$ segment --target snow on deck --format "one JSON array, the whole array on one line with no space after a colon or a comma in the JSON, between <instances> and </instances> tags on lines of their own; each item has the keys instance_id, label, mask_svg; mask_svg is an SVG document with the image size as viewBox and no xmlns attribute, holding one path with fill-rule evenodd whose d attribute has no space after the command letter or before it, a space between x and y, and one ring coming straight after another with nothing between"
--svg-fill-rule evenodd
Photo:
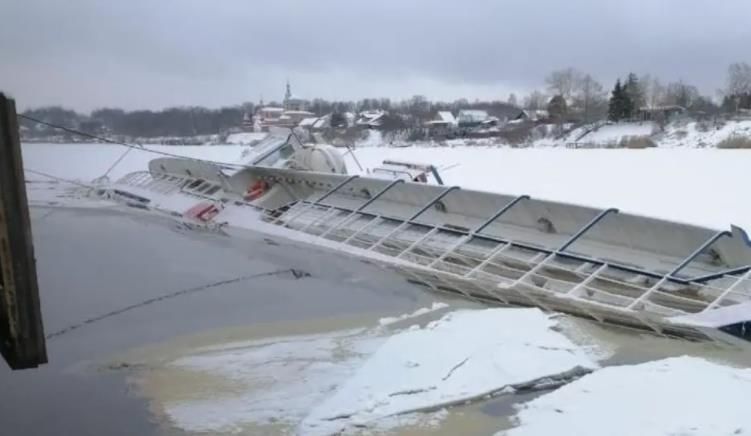
<instances>
[{"instance_id":1,"label":"snow on deck","mask_svg":"<svg viewBox=\"0 0 751 436\"><path fill-rule=\"evenodd\" d=\"M442 307L438 306L412 314L415 325L395 332L388 327L390 319L371 329L340 331L324 334L275 338L199 350L196 354L178 359L170 364L173 368L190 371L218 380L226 380L231 388L223 391L221 381L214 382L215 389L164 404L164 410L176 426L189 431L214 432L240 431L250 425L281 425L290 430L296 428L300 434L328 434L363 426L382 430L386 427L419 421L427 415L410 413L425 410L435 411L446 405L482 397L498 391L513 392L512 386L531 384L553 377L571 377L598 367L595 362L562 334L552 330L557 323L538 309L494 309L453 311L420 328L418 318Z\"/></svg>"},{"instance_id":2,"label":"snow on deck","mask_svg":"<svg viewBox=\"0 0 751 436\"><path fill-rule=\"evenodd\" d=\"M520 426L495 436L538 436L561 435L594 436L663 436L670 435L693 436L745 435L751 433L751 416L748 412L748 396L751 391L751 369L739 369L723 366L697 358L684 356L636 365L604 368L521 406L516 418Z\"/></svg>"}]
</instances>

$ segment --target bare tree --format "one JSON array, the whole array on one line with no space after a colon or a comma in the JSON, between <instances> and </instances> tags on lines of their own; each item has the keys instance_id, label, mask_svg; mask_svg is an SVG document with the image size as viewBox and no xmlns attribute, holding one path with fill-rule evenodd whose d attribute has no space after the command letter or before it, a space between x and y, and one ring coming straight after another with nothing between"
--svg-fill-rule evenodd
<instances>
[{"instance_id":1,"label":"bare tree","mask_svg":"<svg viewBox=\"0 0 751 436\"><path fill-rule=\"evenodd\" d=\"M545 108L547 104L547 97L543 93L538 90L534 90L525 98L524 105L526 109L536 110Z\"/></svg>"},{"instance_id":2,"label":"bare tree","mask_svg":"<svg viewBox=\"0 0 751 436\"><path fill-rule=\"evenodd\" d=\"M546 77L545 82L549 91L555 95L560 95L568 101L572 96L581 80L582 73L570 67L565 69L553 71Z\"/></svg>"},{"instance_id":3,"label":"bare tree","mask_svg":"<svg viewBox=\"0 0 751 436\"><path fill-rule=\"evenodd\" d=\"M726 88L724 92L723 106L730 112L738 111L739 108L751 108L751 65L744 63L734 63L728 67Z\"/></svg>"},{"instance_id":4,"label":"bare tree","mask_svg":"<svg viewBox=\"0 0 751 436\"><path fill-rule=\"evenodd\" d=\"M595 119L604 114L606 106L606 95L602 85L598 82L589 74L584 74L578 81L576 88L576 94L574 98L574 105L581 110L583 121L590 122Z\"/></svg>"},{"instance_id":5,"label":"bare tree","mask_svg":"<svg viewBox=\"0 0 751 436\"><path fill-rule=\"evenodd\" d=\"M648 74L647 74L638 79L642 87L643 95L645 104L650 107L655 107L665 103L666 89L659 79Z\"/></svg>"},{"instance_id":6,"label":"bare tree","mask_svg":"<svg viewBox=\"0 0 751 436\"><path fill-rule=\"evenodd\" d=\"M698 89L694 86L686 84L681 81L667 84L664 100L663 98L663 104L670 105L678 105L688 109L699 96Z\"/></svg>"},{"instance_id":7,"label":"bare tree","mask_svg":"<svg viewBox=\"0 0 751 436\"><path fill-rule=\"evenodd\" d=\"M751 65L744 63L733 63L728 68L727 79L726 95L736 96L751 93Z\"/></svg>"},{"instance_id":8,"label":"bare tree","mask_svg":"<svg viewBox=\"0 0 751 436\"><path fill-rule=\"evenodd\" d=\"M514 106L518 106L517 98L515 94L514 93L510 93L510 94L507 101L508 104Z\"/></svg>"}]
</instances>

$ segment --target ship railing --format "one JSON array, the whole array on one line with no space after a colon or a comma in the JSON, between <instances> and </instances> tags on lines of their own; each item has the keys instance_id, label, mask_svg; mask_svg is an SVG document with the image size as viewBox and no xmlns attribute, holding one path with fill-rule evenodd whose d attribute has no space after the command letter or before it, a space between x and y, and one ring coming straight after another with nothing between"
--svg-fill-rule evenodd
<instances>
[{"instance_id":1,"label":"ship railing","mask_svg":"<svg viewBox=\"0 0 751 436\"><path fill-rule=\"evenodd\" d=\"M483 233L485 229L508 210L529 196L519 196L475 229L420 222L419 216L458 187L448 188L408 218L397 218L363 210L400 181L394 181L358 207L346 207L324 204L323 201L355 177L350 177L314 201L300 199L274 219L275 224L391 258L393 263L403 269L417 268L420 274L430 271L437 287L447 287L446 277L462 281L462 287L452 286L455 291L466 296L470 281L493 283L494 288L482 287L483 294L506 304L514 293L536 307L549 308L550 304L545 300L552 296L590 305L602 305L628 312L644 311L665 317L709 310L721 306L751 299L748 286L751 267L741 267L697 277L684 277L677 274L719 238L728 236L728 231L715 234L668 273L649 271L630 265L590 257L569 251L570 246L609 214L619 212L615 209L604 210L557 248L552 249ZM661 329L642 315L633 316L643 324L657 331ZM602 319L595 309L587 312L595 319ZM729 282L727 286L715 285L719 282Z\"/></svg>"}]
</instances>

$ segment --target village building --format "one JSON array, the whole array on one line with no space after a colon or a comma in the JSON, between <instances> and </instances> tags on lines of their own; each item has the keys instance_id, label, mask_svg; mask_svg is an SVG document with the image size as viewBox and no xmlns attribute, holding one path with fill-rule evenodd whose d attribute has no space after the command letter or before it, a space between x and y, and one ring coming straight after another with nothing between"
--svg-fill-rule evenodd
<instances>
[{"instance_id":1,"label":"village building","mask_svg":"<svg viewBox=\"0 0 751 436\"><path fill-rule=\"evenodd\" d=\"M549 119L549 114L547 110L526 109L519 112L517 116L513 117L511 121L519 123L520 122L541 122Z\"/></svg>"},{"instance_id":2,"label":"village building","mask_svg":"<svg viewBox=\"0 0 751 436\"><path fill-rule=\"evenodd\" d=\"M639 109L638 114L639 119L646 121L656 121L661 122L670 120L685 113L687 109L682 106L676 105L666 105L662 106L653 106L643 107Z\"/></svg>"},{"instance_id":3,"label":"village building","mask_svg":"<svg viewBox=\"0 0 751 436\"><path fill-rule=\"evenodd\" d=\"M458 123L452 112L448 111L438 111L433 119L425 123L425 127L432 128L449 128L456 127Z\"/></svg>"},{"instance_id":4,"label":"village building","mask_svg":"<svg viewBox=\"0 0 751 436\"><path fill-rule=\"evenodd\" d=\"M498 118L490 116L486 110L467 109L465 110L460 110L456 118L458 127L463 128L468 128L480 126L494 126L498 124Z\"/></svg>"},{"instance_id":5,"label":"village building","mask_svg":"<svg viewBox=\"0 0 751 436\"><path fill-rule=\"evenodd\" d=\"M296 127L303 120L315 115L311 112L307 111L308 102L301 98L294 96L291 91L291 85L287 81L282 107L276 106L262 106L257 110L256 115L261 130L266 131L271 127L285 127L289 128Z\"/></svg>"}]
</instances>

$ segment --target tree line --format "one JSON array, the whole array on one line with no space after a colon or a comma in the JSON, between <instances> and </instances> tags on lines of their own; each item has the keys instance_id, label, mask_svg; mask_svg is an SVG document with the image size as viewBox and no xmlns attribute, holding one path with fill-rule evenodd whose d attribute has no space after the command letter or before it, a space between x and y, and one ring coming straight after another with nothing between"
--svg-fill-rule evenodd
<instances>
[{"instance_id":1,"label":"tree line","mask_svg":"<svg viewBox=\"0 0 751 436\"><path fill-rule=\"evenodd\" d=\"M618 78L609 94L604 91L604 87L590 75L571 68L554 71L545 78L547 93L536 90L530 93L524 100L524 107L531 109L547 109L552 120L557 121L589 122L606 119L617 121L638 118L640 109L674 106L678 106L695 115L716 115L720 113L731 113L751 109L751 65L742 62L731 64L727 70L725 87L717 91L719 103L709 96L701 94L697 87L679 80L665 84L659 78L649 75L638 76L634 73L628 73L623 79Z\"/></svg>"},{"instance_id":2,"label":"tree line","mask_svg":"<svg viewBox=\"0 0 751 436\"><path fill-rule=\"evenodd\" d=\"M462 109L481 109L501 119L514 118L522 109L547 110L550 121L557 123L587 123L607 119L616 121L636 118L641 107L680 106L691 113L713 115L722 112L730 113L751 108L751 66L746 63L734 63L727 68L725 88L718 91L718 103L710 97L700 93L697 87L681 81L663 83L658 77L629 73L622 79L617 79L611 91L606 93L604 86L591 75L572 68L553 71L545 79L545 91L534 90L522 99L511 93L506 99L487 101L460 99L450 102L432 101L421 95L398 101L385 98L368 98L355 101L333 101L317 98L309 102L308 110L317 116L333 114L333 119L342 125L344 113L372 110L389 111L388 125L394 128L416 128L434 117L437 111L450 111L454 113ZM78 129L94 134L139 137L193 136L225 133L240 128L245 115L255 113L256 103L247 102L242 104L215 109L200 107L175 107L157 111L145 110L127 111L117 108L101 108L85 114L57 106L26 110L24 114L55 124ZM40 137L60 134L56 130L21 119L25 137ZM266 104L280 106L276 101Z\"/></svg>"}]
</instances>

